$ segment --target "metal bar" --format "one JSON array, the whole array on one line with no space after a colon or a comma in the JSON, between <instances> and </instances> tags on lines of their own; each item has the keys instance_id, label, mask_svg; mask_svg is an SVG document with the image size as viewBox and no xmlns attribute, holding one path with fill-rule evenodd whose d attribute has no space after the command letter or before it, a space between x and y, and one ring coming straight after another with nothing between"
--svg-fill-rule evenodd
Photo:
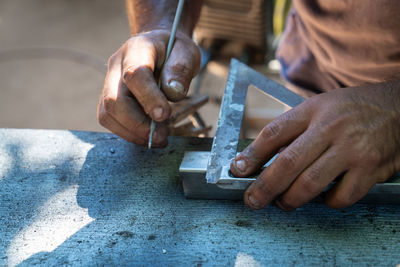
<instances>
[{"instance_id":1,"label":"metal bar","mask_svg":"<svg viewBox=\"0 0 400 267\"><path fill-rule=\"evenodd\" d=\"M210 157L211 152L205 151L186 151L182 163L179 169L180 174L182 178L182 182L185 196L192 199L218 199L239 200L243 198L243 194L248 185L256 178L233 178L229 181L235 186L224 186L225 179L222 179L222 187L219 181L218 184L214 183L207 183L205 177L207 169L208 158ZM390 204L400 204L400 173L398 173L385 182L376 184L360 202L361 203ZM272 158L264 167L268 166L273 160ZM229 169L223 168L223 172L229 172ZM321 202L320 197L313 200L319 202ZM333 184L332 182L325 190L328 190Z\"/></svg>"},{"instance_id":2,"label":"metal bar","mask_svg":"<svg viewBox=\"0 0 400 267\"><path fill-rule=\"evenodd\" d=\"M242 118L247 91L243 88L239 88L234 95L234 90L238 85L236 81L237 77L242 74L236 60L231 61L230 69L224 95L223 97L219 115L216 132L213 142L211 153L207 169L206 178L208 183L217 183L221 170L222 166L228 165L233 157L235 156Z\"/></svg>"}]
</instances>

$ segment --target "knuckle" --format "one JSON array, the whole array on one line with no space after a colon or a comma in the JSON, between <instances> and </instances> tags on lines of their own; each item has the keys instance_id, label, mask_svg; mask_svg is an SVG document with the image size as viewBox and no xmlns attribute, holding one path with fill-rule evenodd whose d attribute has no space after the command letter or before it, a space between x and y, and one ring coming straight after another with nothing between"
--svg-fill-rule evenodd
<instances>
[{"instance_id":1,"label":"knuckle","mask_svg":"<svg viewBox=\"0 0 400 267\"><path fill-rule=\"evenodd\" d=\"M280 127L277 123L273 121L274 122L269 123L268 125L264 127L260 134L262 139L274 139L278 137L280 133Z\"/></svg>"},{"instance_id":2,"label":"knuckle","mask_svg":"<svg viewBox=\"0 0 400 267\"><path fill-rule=\"evenodd\" d=\"M318 109L325 103L327 103L325 98L329 97L325 94L317 94L309 98L300 105L304 106L306 108L311 110Z\"/></svg>"},{"instance_id":3,"label":"knuckle","mask_svg":"<svg viewBox=\"0 0 400 267\"><path fill-rule=\"evenodd\" d=\"M367 156L366 154L365 164L367 164L367 166L375 166L381 163L383 157L382 156L382 152L375 148L376 149L370 149L370 151L366 152Z\"/></svg>"},{"instance_id":4,"label":"knuckle","mask_svg":"<svg viewBox=\"0 0 400 267\"><path fill-rule=\"evenodd\" d=\"M125 82L126 83L133 80L139 75L148 69L148 67L144 66L130 66L126 68L123 73L123 78Z\"/></svg>"},{"instance_id":5,"label":"knuckle","mask_svg":"<svg viewBox=\"0 0 400 267\"><path fill-rule=\"evenodd\" d=\"M264 196L263 197L269 196L273 194L273 191L272 186L271 186L265 181L265 177L260 177L254 182L254 186L252 186L252 191L253 193L258 191L260 193L258 194L252 194L258 197L258 200L260 200L260 196Z\"/></svg>"},{"instance_id":6,"label":"knuckle","mask_svg":"<svg viewBox=\"0 0 400 267\"><path fill-rule=\"evenodd\" d=\"M299 177L299 180L303 189L307 192L314 195L314 194L318 193L321 189L321 185L319 181L319 170L313 168L304 174Z\"/></svg>"},{"instance_id":7,"label":"knuckle","mask_svg":"<svg viewBox=\"0 0 400 267\"><path fill-rule=\"evenodd\" d=\"M340 125L340 122L335 118L331 118L324 120L317 123L313 125L313 130L317 130L322 136L330 136L332 133L333 132L337 130Z\"/></svg>"},{"instance_id":8,"label":"knuckle","mask_svg":"<svg viewBox=\"0 0 400 267\"><path fill-rule=\"evenodd\" d=\"M339 209L348 207L352 205L356 202L351 196L345 193L337 192L333 194L326 203L330 208Z\"/></svg>"},{"instance_id":9,"label":"knuckle","mask_svg":"<svg viewBox=\"0 0 400 267\"><path fill-rule=\"evenodd\" d=\"M321 95L318 94L308 99L300 105L307 105L312 106L319 105L321 102Z\"/></svg>"},{"instance_id":10,"label":"knuckle","mask_svg":"<svg viewBox=\"0 0 400 267\"><path fill-rule=\"evenodd\" d=\"M154 39L160 38L164 39L169 37L170 33L170 31L165 29L158 29L147 32L141 35L152 37L150 38L156 38Z\"/></svg>"},{"instance_id":11,"label":"knuckle","mask_svg":"<svg viewBox=\"0 0 400 267\"><path fill-rule=\"evenodd\" d=\"M254 183L254 187L252 187L253 192L258 192L256 195L260 203L270 202L271 201L275 198L278 193L276 186L272 183L268 181L267 176L263 175L262 174Z\"/></svg>"},{"instance_id":12,"label":"knuckle","mask_svg":"<svg viewBox=\"0 0 400 267\"><path fill-rule=\"evenodd\" d=\"M179 49L180 51L184 56L187 60L187 64L190 65L191 72L192 76L199 71L201 58L201 55L199 47L194 43L192 39L186 37L182 38L182 37L178 39L179 41Z\"/></svg>"},{"instance_id":13,"label":"knuckle","mask_svg":"<svg viewBox=\"0 0 400 267\"><path fill-rule=\"evenodd\" d=\"M179 64L175 64L172 68L173 72L178 74L182 77L189 77L191 78L193 74L193 70L191 66L190 66L186 63L177 63Z\"/></svg>"},{"instance_id":14,"label":"knuckle","mask_svg":"<svg viewBox=\"0 0 400 267\"><path fill-rule=\"evenodd\" d=\"M321 136L330 136L330 135L335 128L334 123L324 122L322 123L317 123L316 125L312 125L312 127L311 129L315 131L318 131Z\"/></svg>"},{"instance_id":15,"label":"knuckle","mask_svg":"<svg viewBox=\"0 0 400 267\"><path fill-rule=\"evenodd\" d=\"M278 200L278 201L282 209L286 211L290 211L294 210L299 207L298 206L296 203L294 203L286 197L284 196Z\"/></svg>"},{"instance_id":16,"label":"knuckle","mask_svg":"<svg viewBox=\"0 0 400 267\"><path fill-rule=\"evenodd\" d=\"M283 169L291 170L296 168L299 160L300 156L298 152L294 150L289 148L290 149L285 149L284 152L281 153L276 160L278 165Z\"/></svg>"},{"instance_id":17,"label":"knuckle","mask_svg":"<svg viewBox=\"0 0 400 267\"><path fill-rule=\"evenodd\" d=\"M104 107L100 113L102 113L113 114L115 110L116 99L114 97L108 96L104 96L103 101L103 107Z\"/></svg>"},{"instance_id":18,"label":"knuckle","mask_svg":"<svg viewBox=\"0 0 400 267\"><path fill-rule=\"evenodd\" d=\"M139 47L145 47L148 45L149 41L150 38L151 40L151 36L147 33L143 34L139 34L135 35L130 38L129 38L127 42L125 42L124 47L126 49L135 49Z\"/></svg>"},{"instance_id":19,"label":"knuckle","mask_svg":"<svg viewBox=\"0 0 400 267\"><path fill-rule=\"evenodd\" d=\"M383 152L379 148L375 147L371 147L371 142L365 138L359 137L358 141L352 142L351 153L349 153L349 162L355 165L362 166L368 168L374 167L380 165L384 159Z\"/></svg>"},{"instance_id":20,"label":"knuckle","mask_svg":"<svg viewBox=\"0 0 400 267\"><path fill-rule=\"evenodd\" d=\"M144 33L146 34L141 34L135 35L135 36L130 38L129 40L131 44L142 43L144 42L150 37L148 33Z\"/></svg>"},{"instance_id":21,"label":"knuckle","mask_svg":"<svg viewBox=\"0 0 400 267\"><path fill-rule=\"evenodd\" d=\"M320 116L324 118L322 119L318 119L312 123L313 129L319 131L321 135L325 135L330 136L334 133L342 133L349 130L348 125L351 125L352 118L352 114L348 113L339 113L331 111L326 111Z\"/></svg>"}]
</instances>

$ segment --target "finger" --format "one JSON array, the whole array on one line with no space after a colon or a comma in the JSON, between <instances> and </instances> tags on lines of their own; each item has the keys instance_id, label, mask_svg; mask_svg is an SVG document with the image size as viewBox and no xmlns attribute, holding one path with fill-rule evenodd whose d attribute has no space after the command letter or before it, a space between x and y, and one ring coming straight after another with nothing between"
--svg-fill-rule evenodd
<instances>
[{"instance_id":1,"label":"finger","mask_svg":"<svg viewBox=\"0 0 400 267\"><path fill-rule=\"evenodd\" d=\"M120 51L118 51L111 56L108 62L108 70L105 79L102 93L99 100L97 111L97 115L99 123L104 127L108 129L115 134L121 137L130 142L133 142L139 144L144 143L145 140L135 135L134 131L130 131L110 115L115 113L116 101L119 89L121 71L120 70L121 55Z\"/></svg>"},{"instance_id":2,"label":"finger","mask_svg":"<svg viewBox=\"0 0 400 267\"><path fill-rule=\"evenodd\" d=\"M294 210L308 202L320 194L328 184L338 177L341 174L345 171L347 166L344 157L340 157L335 149L330 148L305 170L299 176L290 187L276 202L277 206L284 210L289 211Z\"/></svg>"},{"instance_id":3,"label":"finger","mask_svg":"<svg viewBox=\"0 0 400 267\"><path fill-rule=\"evenodd\" d=\"M231 170L234 175L240 177L248 176L255 172L269 160L272 156L276 154L279 149L293 141L298 136L305 131L308 125L308 119L309 117L307 108L301 105L285 113L280 116L265 127L251 144L237 156L231 164Z\"/></svg>"},{"instance_id":4,"label":"finger","mask_svg":"<svg viewBox=\"0 0 400 267\"><path fill-rule=\"evenodd\" d=\"M108 129L115 134L130 142L140 145L144 145L146 144L146 140L137 136L132 132L127 129L107 113L100 115L102 113L99 113L99 118L100 124L104 127Z\"/></svg>"},{"instance_id":5,"label":"finger","mask_svg":"<svg viewBox=\"0 0 400 267\"><path fill-rule=\"evenodd\" d=\"M112 116L123 125L126 125L126 128L131 132L135 132L137 136L138 136L145 140L148 140L150 132L150 118L145 115L142 110L140 106L135 99L129 96L122 96L117 98L116 110L115 115ZM158 123L153 136L153 142L155 148L166 142L168 134L168 130L165 123Z\"/></svg>"},{"instance_id":6,"label":"finger","mask_svg":"<svg viewBox=\"0 0 400 267\"><path fill-rule=\"evenodd\" d=\"M101 125L105 127L115 134L130 142L134 143L138 145L145 146L148 144L148 136L145 137L147 138L143 138L130 131L127 129L116 120L114 118L107 114L106 114L102 117L101 121ZM158 137L158 134L159 130L155 130L154 136L153 140L152 147L156 148L160 148L165 147L168 145L168 141L166 138L162 138Z\"/></svg>"},{"instance_id":7,"label":"finger","mask_svg":"<svg viewBox=\"0 0 400 267\"><path fill-rule=\"evenodd\" d=\"M162 80L162 88L165 95L167 96L168 100L175 102L183 99L186 95L188 91L191 81L198 71L200 66L200 54L198 49L195 45L188 41L184 42L180 39L177 39L171 52L171 54L166 63L163 69L163 72L161 76Z\"/></svg>"},{"instance_id":8,"label":"finger","mask_svg":"<svg viewBox=\"0 0 400 267\"><path fill-rule=\"evenodd\" d=\"M167 146L168 145L168 141L169 129L166 122L161 122L163 123L158 123L156 124L156 128L153 135L152 146L154 148L162 148ZM146 145L148 144L148 140L147 138Z\"/></svg>"},{"instance_id":9,"label":"finger","mask_svg":"<svg viewBox=\"0 0 400 267\"><path fill-rule=\"evenodd\" d=\"M124 84L120 81L121 75L120 60L121 62L121 54L118 52L109 59L109 68L105 79L103 91L98 106L98 118L100 123L111 131L129 141L140 145L144 145L148 138L149 132L150 119L144 113L142 109ZM154 138L154 146L165 146L167 142L167 130L160 126L156 130L156 134L157 138Z\"/></svg>"},{"instance_id":10,"label":"finger","mask_svg":"<svg viewBox=\"0 0 400 267\"><path fill-rule=\"evenodd\" d=\"M352 169L346 173L344 177L331 189L324 195L324 200L326 205L332 208L336 208L337 209L349 207L355 203L368 193L368 192L373 186L376 183L377 179L374 179L375 175L367 174L365 170L357 169Z\"/></svg>"},{"instance_id":11,"label":"finger","mask_svg":"<svg viewBox=\"0 0 400 267\"><path fill-rule=\"evenodd\" d=\"M329 144L327 139L321 136L317 129L309 129L290 144L286 149L281 152L270 166L264 170L254 183L249 186L245 193L245 201L248 206L253 209L260 209L267 205L283 192L286 191L296 178L322 154L327 148Z\"/></svg>"},{"instance_id":12,"label":"finger","mask_svg":"<svg viewBox=\"0 0 400 267\"><path fill-rule=\"evenodd\" d=\"M122 64L122 73L123 81L136 98L146 113L154 120L158 122L166 120L170 114L170 108L167 99L158 87L154 77L154 72L156 61L162 61L165 53L164 43L156 40L151 40L145 36L137 37L126 44L125 52Z\"/></svg>"}]
</instances>

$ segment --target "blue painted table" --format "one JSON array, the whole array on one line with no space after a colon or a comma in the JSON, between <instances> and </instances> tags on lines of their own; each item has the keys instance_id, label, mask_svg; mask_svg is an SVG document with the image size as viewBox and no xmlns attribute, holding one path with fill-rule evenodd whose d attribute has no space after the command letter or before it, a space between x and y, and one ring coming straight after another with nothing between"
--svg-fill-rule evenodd
<instances>
[{"instance_id":1,"label":"blue painted table","mask_svg":"<svg viewBox=\"0 0 400 267\"><path fill-rule=\"evenodd\" d=\"M400 263L400 206L357 205L343 210L332 210L321 204L309 204L293 213L286 213L274 207L255 212L246 208L241 201L222 201L188 200L184 198L179 183L178 169L185 150L210 150L211 139L170 138L168 148L148 150L126 142L111 134L67 131L0 129L0 265L86 265L193 266L264 266L278 265L335 266L367 265L392 266Z\"/></svg>"}]
</instances>

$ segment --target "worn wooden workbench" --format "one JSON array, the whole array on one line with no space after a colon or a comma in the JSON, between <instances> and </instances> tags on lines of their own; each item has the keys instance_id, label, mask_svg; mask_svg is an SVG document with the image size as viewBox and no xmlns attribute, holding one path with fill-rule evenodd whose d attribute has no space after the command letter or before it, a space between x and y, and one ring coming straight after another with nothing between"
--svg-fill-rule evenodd
<instances>
[{"instance_id":1,"label":"worn wooden workbench","mask_svg":"<svg viewBox=\"0 0 400 267\"><path fill-rule=\"evenodd\" d=\"M210 145L210 139L195 139L171 138L168 148L161 150L150 150L130 144L111 134L63 131L0 129L0 265L81 265L92 266L96 265L203 266L215 265L220 266L320 265L345 266L353 265L392 266L400 263L400 206L357 205L346 210L331 210L321 204L310 204L292 213L282 212L274 206L255 212L246 208L242 202L190 200L184 198L179 185L178 169L184 150L207 150Z\"/></svg>"}]
</instances>

